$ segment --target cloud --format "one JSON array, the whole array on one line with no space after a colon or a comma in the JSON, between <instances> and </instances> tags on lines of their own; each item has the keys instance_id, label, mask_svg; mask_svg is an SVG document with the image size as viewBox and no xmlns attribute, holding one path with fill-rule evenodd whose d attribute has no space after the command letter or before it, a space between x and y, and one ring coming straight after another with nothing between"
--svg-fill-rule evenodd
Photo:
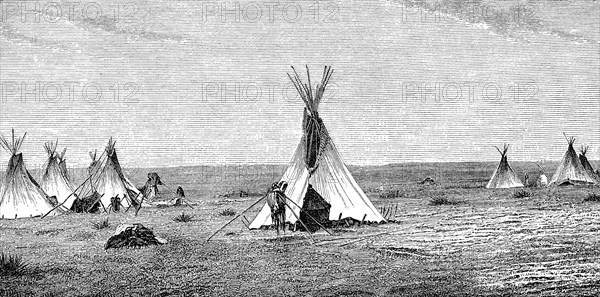
<instances>
[{"instance_id":1,"label":"cloud","mask_svg":"<svg viewBox=\"0 0 600 297\"><path fill-rule=\"evenodd\" d=\"M49 49L53 51L66 52L73 52L80 53L82 49L78 49L66 44L59 42L53 41L46 39L28 35L20 32L16 29L12 27L7 24L0 24L0 38L5 40L13 44L21 46L23 45L27 45L35 47L45 48Z\"/></svg>"},{"instance_id":2,"label":"cloud","mask_svg":"<svg viewBox=\"0 0 600 297\"><path fill-rule=\"evenodd\" d=\"M130 25L119 25L123 24L115 21L116 20L105 16L103 16L93 19L85 19L74 24L77 26L88 31L102 31L118 35L122 35L130 37L139 38L156 41L180 42L185 40L184 36L175 34L170 34L152 31L141 27L136 28Z\"/></svg>"}]
</instances>

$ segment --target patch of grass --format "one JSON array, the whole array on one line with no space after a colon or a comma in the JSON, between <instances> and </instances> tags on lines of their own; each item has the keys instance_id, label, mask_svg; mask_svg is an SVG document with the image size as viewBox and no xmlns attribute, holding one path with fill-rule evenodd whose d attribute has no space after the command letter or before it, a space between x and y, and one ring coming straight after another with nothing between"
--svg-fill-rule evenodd
<instances>
[{"instance_id":1,"label":"patch of grass","mask_svg":"<svg viewBox=\"0 0 600 297\"><path fill-rule=\"evenodd\" d=\"M48 229L44 230L40 230L35 232L34 234L37 236L43 235L54 236L58 235L60 232L61 231L65 230L63 229Z\"/></svg>"},{"instance_id":2,"label":"patch of grass","mask_svg":"<svg viewBox=\"0 0 600 297\"><path fill-rule=\"evenodd\" d=\"M524 198L531 197L531 193L529 192L524 189L519 189L521 190L517 190L512 194L513 198Z\"/></svg>"},{"instance_id":3,"label":"patch of grass","mask_svg":"<svg viewBox=\"0 0 600 297\"><path fill-rule=\"evenodd\" d=\"M600 202L600 194L596 193L588 193L587 197L582 201L586 202Z\"/></svg>"},{"instance_id":4,"label":"patch of grass","mask_svg":"<svg viewBox=\"0 0 600 297\"><path fill-rule=\"evenodd\" d=\"M91 239L95 237L96 233L95 232L83 231L79 231L72 233L69 237L70 239L76 241L86 241Z\"/></svg>"},{"instance_id":5,"label":"patch of grass","mask_svg":"<svg viewBox=\"0 0 600 297\"><path fill-rule=\"evenodd\" d=\"M387 199L402 198L406 197L405 193L401 193L400 190L387 190L389 191L381 192L379 194L379 198L383 199Z\"/></svg>"},{"instance_id":6,"label":"patch of grass","mask_svg":"<svg viewBox=\"0 0 600 297\"><path fill-rule=\"evenodd\" d=\"M224 216L232 216L236 214L236 213L233 209L227 208L229 209L221 210L223 211L219 212L219 215Z\"/></svg>"},{"instance_id":7,"label":"patch of grass","mask_svg":"<svg viewBox=\"0 0 600 297\"><path fill-rule=\"evenodd\" d=\"M92 227L97 230L105 229L106 228L110 227L110 225L108 219L108 218L105 219L101 221L95 222L92 223Z\"/></svg>"},{"instance_id":8,"label":"patch of grass","mask_svg":"<svg viewBox=\"0 0 600 297\"><path fill-rule=\"evenodd\" d=\"M192 221L193 218L194 217L188 214L186 214L183 212L172 219L174 220L172 221L179 222L183 222L183 223Z\"/></svg>"},{"instance_id":9,"label":"patch of grass","mask_svg":"<svg viewBox=\"0 0 600 297\"><path fill-rule=\"evenodd\" d=\"M472 181L470 182L458 182L451 184L446 184L442 187L445 189L471 189L484 188L486 183L484 182L478 182Z\"/></svg>"},{"instance_id":10,"label":"patch of grass","mask_svg":"<svg viewBox=\"0 0 600 297\"><path fill-rule=\"evenodd\" d=\"M8 253L2 252L0 255L0 276L16 275L20 275L24 273L30 265L19 255L12 255Z\"/></svg>"},{"instance_id":11,"label":"patch of grass","mask_svg":"<svg viewBox=\"0 0 600 297\"><path fill-rule=\"evenodd\" d=\"M457 205L463 203L463 201L451 200L444 196L437 196L430 199L429 204L430 205L434 206L447 205Z\"/></svg>"}]
</instances>

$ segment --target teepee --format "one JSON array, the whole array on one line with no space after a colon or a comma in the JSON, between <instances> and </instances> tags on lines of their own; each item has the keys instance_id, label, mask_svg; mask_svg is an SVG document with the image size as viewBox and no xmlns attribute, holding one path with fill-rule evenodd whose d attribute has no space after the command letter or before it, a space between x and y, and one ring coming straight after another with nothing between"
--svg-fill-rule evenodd
<instances>
[{"instance_id":1,"label":"teepee","mask_svg":"<svg viewBox=\"0 0 600 297\"><path fill-rule=\"evenodd\" d=\"M501 151L497 146L496 148L501 155L501 159L498 166L487 185L486 188L504 188L523 187L523 184L508 163L507 158L507 153L509 146L505 144Z\"/></svg>"},{"instance_id":2,"label":"teepee","mask_svg":"<svg viewBox=\"0 0 600 297\"><path fill-rule=\"evenodd\" d=\"M537 165L540 170L540 174L537 180L536 181L536 187L546 187L548 184L548 179L543 169L540 165Z\"/></svg>"},{"instance_id":3,"label":"teepee","mask_svg":"<svg viewBox=\"0 0 600 297\"><path fill-rule=\"evenodd\" d=\"M100 167L95 185L96 191L102 196L101 201L102 205L107 208L112 205L115 210L120 209L122 206L126 210L130 207L138 204L136 197L139 195L139 191L124 174L119 163L115 147L115 141L113 141L111 137L106 148L104 157L99 159Z\"/></svg>"},{"instance_id":4,"label":"teepee","mask_svg":"<svg viewBox=\"0 0 600 297\"><path fill-rule=\"evenodd\" d=\"M599 182L600 184L600 175L597 174L594 170L591 164L588 159L587 160L586 154L589 148L588 146L582 146L580 150L579 160L583 167L590 177L594 178L598 184Z\"/></svg>"},{"instance_id":5,"label":"teepee","mask_svg":"<svg viewBox=\"0 0 600 297\"><path fill-rule=\"evenodd\" d=\"M100 200L101 197L97 190L97 183L101 169L101 164L97 156L97 152L95 151L89 153L91 158L91 162L87 169L87 174L84 182L80 185L76 191L77 198L72 209L77 212L98 212L102 207ZM104 153L100 156L103 157Z\"/></svg>"},{"instance_id":6,"label":"teepee","mask_svg":"<svg viewBox=\"0 0 600 297\"><path fill-rule=\"evenodd\" d=\"M53 209L57 202L50 198L33 178L25 166L22 154L19 150L25 138L26 132L22 138L15 138L13 129L12 134L12 142L10 143L2 136L0 136L0 146L7 151L11 155L3 182L0 188L0 219L13 219L40 216L47 214L54 215L62 213L63 209Z\"/></svg>"},{"instance_id":7,"label":"teepee","mask_svg":"<svg viewBox=\"0 0 600 297\"><path fill-rule=\"evenodd\" d=\"M592 184L596 182L594 178L590 176L581 163L573 146L576 137L567 137L568 148L561 161L556 171L550 181L549 186L572 184Z\"/></svg>"},{"instance_id":8,"label":"teepee","mask_svg":"<svg viewBox=\"0 0 600 297\"><path fill-rule=\"evenodd\" d=\"M57 155L59 163L59 167L66 179L70 181L70 177L67 169L66 160L65 156L67 148L65 147L62 152L62 153Z\"/></svg>"},{"instance_id":9,"label":"teepee","mask_svg":"<svg viewBox=\"0 0 600 297\"><path fill-rule=\"evenodd\" d=\"M74 193L75 189L73 185L68 179L65 172L60 164L60 155L56 152L57 144L59 144L50 142L45 144L45 149L48 155L48 159L44 165L43 173L41 181L41 188L50 196L55 196L58 202L61 203L63 208L70 209L77 197Z\"/></svg>"},{"instance_id":10,"label":"teepee","mask_svg":"<svg viewBox=\"0 0 600 297\"><path fill-rule=\"evenodd\" d=\"M303 203L309 184L331 205L329 212L329 220L337 220L351 218L360 221L381 222L385 220L355 181L342 160L318 112L319 105L332 72L331 67L325 67L321 83L317 84L314 95L307 67L308 84L303 84L293 66L295 77L289 76L305 104L302 127L303 135L293 155L289 166L281 179L289 184L284 193L293 203L288 203L292 211L286 210L286 222L295 223L300 215L300 207ZM269 207L266 203L250 225L252 229L268 226L272 224Z\"/></svg>"}]
</instances>

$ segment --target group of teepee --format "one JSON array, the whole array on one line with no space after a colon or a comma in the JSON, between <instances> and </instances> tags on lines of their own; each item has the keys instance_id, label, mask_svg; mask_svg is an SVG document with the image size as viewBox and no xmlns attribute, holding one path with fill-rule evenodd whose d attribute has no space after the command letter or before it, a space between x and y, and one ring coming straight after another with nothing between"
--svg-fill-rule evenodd
<instances>
[{"instance_id":1,"label":"group of teepee","mask_svg":"<svg viewBox=\"0 0 600 297\"><path fill-rule=\"evenodd\" d=\"M55 215L64 212L64 208L54 207L58 205L57 197L48 196L44 190L35 180L25 166L20 148L25 138L26 134L21 137L15 138L14 131L10 142L3 137L0 138L0 144L11 156L7 168L5 177L0 187L0 219L13 219L38 216L48 214ZM61 172L58 162L56 167ZM54 186L49 183L49 188ZM62 184L60 189L62 192Z\"/></svg>"},{"instance_id":2,"label":"group of teepee","mask_svg":"<svg viewBox=\"0 0 600 297\"><path fill-rule=\"evenodd\" d=\"M536 185L539 186L550 186L571 185L600 184L600 174L595 171L585 155L589 147L582 146L579 157L573 146L575 141L575 137L567 137L568 147L556 171L548 184L546 174L542 171ZM503 149L495 148L501 153L501 159L498 166L487 185L486 188L506 188L523 187L524 185L509 164L507 158L508 145L504 145Z\"/></svg>"},{"instance_id":3,"label":"group of teepee","mask_svg":"<svg viewBox=\"0 0 600 297\"><path fill-rule=\"evenodd\" d=\"M88 176L82 184L76 187L70 179L66 170L65 149L60 155L57 151L57 143L50 142L45 144L45 149L48 155L48 159L44 165L40 184L38 184L26 168L20 150L26 134L20 138L15 138L14 131L10 142L4 137L0 137L0 145L11 155L5 177L0 187L0 219L12 219L60 214L71 211L84 212L92 212L101 208L105 210L111 209L116 211L138 205L137 197L140 193L124 174L119 162L115 148L115 143L111 137L103 154L97 160L95 154L92 155L92 162L88 169Z\"/></svg>"},{"instance_id":4,"label":"group of teepee","mask_svg":"<svg viewBox=\"0 0 600 297\"><path fill-rule=\"evenodd\" d=\"M157 193L156 186L162 184L157 175L148 175L148 181L141 191L125 176L119 162L112 137L100 157L91 154L92 160L85 181L76 188L70 179L65 166L65 152L57 153L57 144L49 143L45 146L48 155L40 185L33 178L26 169L19 149L25 136L15 139L14 130L11 143L2 137L0 144L11 156L5 178L0 189L0 218L10 219L62 213L68 211L116 210L142 206L142 196L151 200ZM361 222L385 222L385 218L378 211L354 179L344 163L319 113L319 109L325 90L333 72L330 67L325 67L321 81L313 88L307 67L307 83L303 83L293 66L294 76L288 75L304 103L302 130L303 134L287 169L280 180L288 185L282 192L289 201L284 223L292 224L311 213L332 221L351 219ZM588 148L583 148L580 156L573 149L574 137L568 139L568 149L549 183L543 172L539 180L539 185L588 184L600 184L600 175L594 171L585 154ZM508 144L501 149L497 147L502 159L485 188L504 188L523 187L524 185L509 164L507 158ZM249 226L252 230L273 224L270 206L266 203Z\"/></svg>"}]
</instances>

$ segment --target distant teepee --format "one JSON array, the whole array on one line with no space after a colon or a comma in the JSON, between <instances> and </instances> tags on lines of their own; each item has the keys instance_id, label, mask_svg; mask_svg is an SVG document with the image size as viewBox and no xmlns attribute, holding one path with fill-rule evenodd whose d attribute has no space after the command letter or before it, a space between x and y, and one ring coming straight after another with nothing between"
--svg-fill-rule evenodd
<instances>
[{"instance_id":1,"label":"distant teepee","mask_svg":"<svg viewBox=\"0 0 600 297\"><path fill-rule=\"evenodd\" d=\"M576 137L567 137L568 148L561 161L557 169L549 183L549 186L552 186L568 184L592 184L596 183L595 177L590 176L582 164L573 146Z\"/></svg>"},{"instance_id":2,"label":"distant teepee","mask_svg":"<svg viewBox=\"0 0 600 297\"><path fill-rule=\"evenodd\" d=\"M509 146L505 144L502 151L497 146L496 148L501 155L501 159L499 164L492 177L485 188L504 188L523 187L523 184L508 163L507 158L507 153Z\"/></svg>"},{"instance_id":3,"label":"distant teepee","mask_svg":"<svg viewBox=\"0 0 600 297\"><path fill-rule=\"evenodd\" d=\"M65 155L66 153L67 147L65 147L60 155L59 153L58 156L60 170L64 173L63 174L66 178L66 179L70 181L70 177L67 168Z\"/></svg>"},{"instance_id":4,"label":"distant teepee","mask_svg":"<svg viewBox=\"0 0 600 297\"><path fill-rule=\"evenodd\" d=\"M580 152L579 159L583 167L588 174L590 176L596 180L596 183L600 183L600 175L597 174L594 170L591 164L588 160L586 156L586 154L589 148L588 146L582 146L580 150Z\"/></svg>"},{"instance_id":5,"label":"distant teepee","mask_svg":"<svg viewBox=\"0 0 600 297\"><path fill-rule=\"evenodd\" d=\"M543 169L540 165L536 165L538 166L540 170L540 174L537 180L536 181L536 187L546 187L548 184L548 179Z\"/></svg>"},{"instance_id":6,"label":"distant teepee","mask_svg":"<svg viewBox=\"0 0 600 297\"><path fill-rule=\"evenodd\" d=\"M20 148L24 140L26 134L20 138L15 138L13 129L12 134L12 140L10 143L2 136L0 136L0 146L11 154L5 177L0 188L0 219L12 219L32 217L45 215L50 212L50 215L60 214L64 211L60 209L53 210L54 206L58 204L56 199L51 199L33 178L25 166Z\"/></svg>"}]
</instances>

